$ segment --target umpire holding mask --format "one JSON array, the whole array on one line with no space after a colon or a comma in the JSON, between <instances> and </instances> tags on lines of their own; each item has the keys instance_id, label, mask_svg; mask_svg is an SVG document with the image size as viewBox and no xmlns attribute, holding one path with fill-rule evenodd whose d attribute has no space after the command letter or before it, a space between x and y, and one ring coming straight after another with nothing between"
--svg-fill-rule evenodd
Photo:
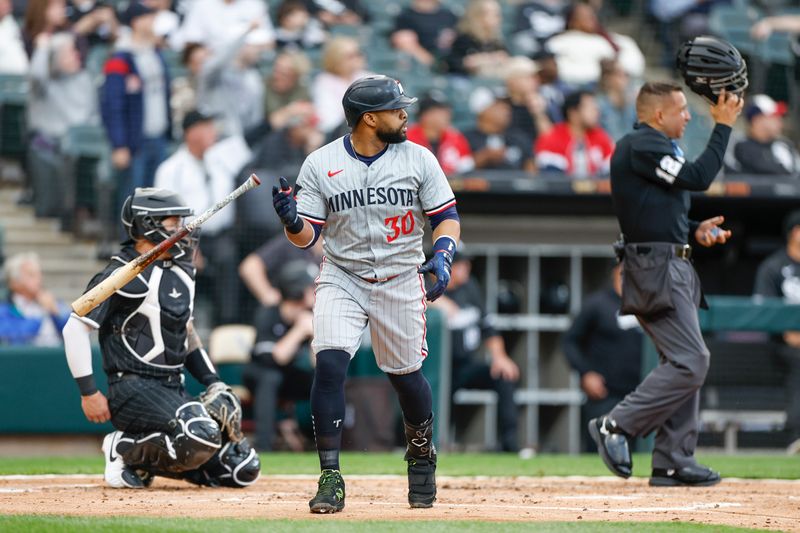
<instances>
[{"instance_id":1,"label":"umpire holding mask","mask_svg":"<svg viewBox=\"0 0 800 533\"><path fill-rule=\"evenodd\" d=\"M718 473L696 462L694 455L698 435L699 393L709 367L710 355L700 331L697 310L703 300L699 278L690 261L692 240L705 247L726 243L732 233L719 227L724 218L720 216L700 222L689 220L690 192L707 190L721 168L732 126L743 107L743 99L722 89L709 110L716 124L704 152L693 162L687 162L678 144L690 119L686 98L680 86L670 83L646 83L639 92L636 103L638 122L634 130L619 141L611 160L611 185L614 208L624 238L616 248L623 265L622 301L620 314L634 314L657 348L661 362L641 383L606 415L590 420L588 429L604 462L617 475L626 478L632 473L629 439L656 431L650 486L705 486L717 484L721 479Z\"/></svg>"}]
</instances>

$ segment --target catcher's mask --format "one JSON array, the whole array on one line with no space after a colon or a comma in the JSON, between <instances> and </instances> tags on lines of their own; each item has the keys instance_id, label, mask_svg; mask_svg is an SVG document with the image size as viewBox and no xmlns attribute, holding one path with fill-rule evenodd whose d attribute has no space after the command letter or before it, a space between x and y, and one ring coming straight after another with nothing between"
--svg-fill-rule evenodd
<instances>
[{"instance_id":1,"label":"catcher's mask","mask_svg":"<svg viewBox=\"0 0 800 533\"><path fill-rule=\"evenodd\" d=\"M716 104L718 96L722 89L741 97L749 83L746 63L737 49L730 43L720 38L709 36L699 36L681 44L676 60L676 65L683 77L684 81L691 91L701 96L712 104Z\"/></svg>"},{"instance_id":2,"label":"catcher's mask","mask_svg":"<svg viewBox=\"0 0 800 533\"><path fill-rule=\"evenodd\" d=\"M183 225L183 218L194 214L192 209L186 205L179 195L169 190L156 188L136 188L133 194L126 199L122 207L121 220L128 234L131 239L145 239L157 245L172 236L172 232L166 229L163 224L163 219L172 216L179 216ZM197 236L187 235L170 248L170 253L174 259L187 258L191 257L191 253L197 242Z\"/></svg>"}]
</instances>

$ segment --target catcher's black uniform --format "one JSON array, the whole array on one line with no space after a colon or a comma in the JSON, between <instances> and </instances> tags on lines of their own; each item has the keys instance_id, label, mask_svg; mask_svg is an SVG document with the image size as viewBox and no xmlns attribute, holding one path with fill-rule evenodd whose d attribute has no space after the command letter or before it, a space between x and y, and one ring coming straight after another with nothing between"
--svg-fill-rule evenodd
<instances>
[{"instance_id":1,"label":"catcher's black uniform","mask_svg":"<svg viewBox=\"0 0 800 533\"><path fill-rule=\"evenodd\" d=\"M260 468L257 457L239 433L232 443L219 429L226 429L227 420L219 420L207 393L198 400L188 395L183 388L183 366L204 385L210 386L221 381L202 347L190 349L187 326L192 319L195 278L194 268L189 261L158 260L120 290L80 320L98 330L104 369L109 379L108 399L112 425L124 433L115 445L126 464L154 474L185 478L196 483L242 486L254 481ZM139 256L133 246L125 246L89 284L87 291L109 276L117 269ZM220 382L216 389L223 397L228 393ZM245 468L236 469L243 461Z\"/></svg>"}]
</instances>

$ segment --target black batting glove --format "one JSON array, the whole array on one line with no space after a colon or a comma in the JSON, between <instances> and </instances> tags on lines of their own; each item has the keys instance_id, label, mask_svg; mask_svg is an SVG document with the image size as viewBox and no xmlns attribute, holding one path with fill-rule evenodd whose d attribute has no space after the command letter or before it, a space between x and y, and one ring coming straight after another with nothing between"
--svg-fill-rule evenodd
<instances>
[{"instance_id":1,"label":"black batting glove","mask_svg":"<svg viewBox=\"0 0 800 533\"><path fill-rule=\"evenodd\" d=\"M297 203L292 193L292 189L289 185L285 177L279 177L280 189L276 186L272 187L273 205L278 216L289 233L295 234L302 231L304 224L302 219L300 219L297 213Z\"/></svg>"},{"instance_id":2,"label":"black batting glove","mask_svg":"<svg viewBox=\"0 0 800 533\"><path fill-rule=\"evenodd\" d=\"M436 277L436 283L427 292L425 296L428 301L432 302L439 298L445 291L449 283L451 276L451 266L456 245L452 238L445 236L438 238L434 246L435 253L432 258L418 269L418 273L433 273Z\"/></svg>"}]
</instances>

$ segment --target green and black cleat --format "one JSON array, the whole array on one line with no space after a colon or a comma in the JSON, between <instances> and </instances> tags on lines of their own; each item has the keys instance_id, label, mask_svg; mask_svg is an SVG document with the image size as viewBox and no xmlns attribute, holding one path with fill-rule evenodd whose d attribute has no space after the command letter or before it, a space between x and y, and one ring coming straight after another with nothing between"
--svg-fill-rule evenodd
<instances>
[{"instance_id":1,"label":"green and black cleat","mask_svg":"<svg viewBox=\"0 0 800 533\"><path fill-rule=\"evenodd\" d=\"M408 463L408 485L409 483L408 498L409 504L411 508L431 508L436 498L436 482L435 480L436 458L434 454L433 458L426 459L414 458L406 456Z\"/></svg>"},{"instance_id":2,"label":"green and black cleat","mask_svg":"<svg viewBox=\"0 0 800 533\"><path fill-rule=\"evenodd\" d=\"M318 491L314 498L309 501L310 511L317 514L334 513L343 510L345 503L345 484L339 470L323 470L318 483Z\"/></svg>"}]
</instances>

